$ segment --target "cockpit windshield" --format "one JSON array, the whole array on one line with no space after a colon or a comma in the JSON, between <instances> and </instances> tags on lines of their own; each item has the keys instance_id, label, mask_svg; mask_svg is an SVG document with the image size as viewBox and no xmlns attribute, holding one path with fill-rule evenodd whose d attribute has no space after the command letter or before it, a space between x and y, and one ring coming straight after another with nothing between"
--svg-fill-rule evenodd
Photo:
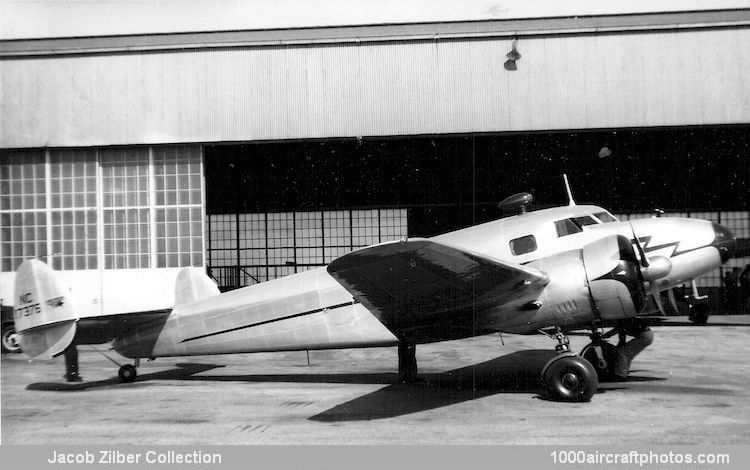
<instances>
[{"instance_id":1,"label":"cockpit windshield","mask_svg":"<svg viewBox=\"0 0 750 470\"><path fill-rule=\"evenodd\" d=\"M572 219L575 223L581 227L583 227L589 225L594 225L598 223L599 223L595 218L589 215L585 215L587 216L573 217Z\"/></svg>"},{"instance_id":2,"label":"cockpit windshield","mask_svg":"<svg viewBox=\"0 0 750 470\"><path fill-rule=\"evenodd\" d=\"M593 225L604 223L615 222L618 220L609 213L605 211L590 215L586 215L559 220L554 223L557 231L558 237L562 237L582 232L584 226Z\"/></svg>"},{"instance_id":3,"label":"cockpit windshield","mask_svg":"<svg viewBox=\"0 0 750 470\"><path fill-rule=\"evenodd\" d=\"M616 222L619 220L611 214L605 211L602 212L599 212L594 214L595 217L599 219L602 223Z\"/></svg>"}]
</instances>

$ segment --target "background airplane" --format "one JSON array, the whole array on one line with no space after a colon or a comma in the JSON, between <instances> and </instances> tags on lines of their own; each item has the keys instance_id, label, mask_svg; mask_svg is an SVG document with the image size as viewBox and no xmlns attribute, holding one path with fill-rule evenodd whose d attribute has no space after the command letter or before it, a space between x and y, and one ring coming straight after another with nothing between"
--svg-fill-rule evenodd
<instances>
[{"instance_id":1,"label":"background airplane","mask_svg":"<svg viewBox=\"0 0 750 470\"><path fill-rule=\"evenodd\" d=\"M121 381L134 381L140 359L173 356L386 346L398 346L400 380L413 381L417 373L415 345L463 338L495 332L544 333L555 339L558 353L542 370L546 396L555 400L588 401L596 391L599 378L612 373L614 346L604 340L620 330L620 322L662 308L659 294L717 268L731 256L737 242L731 232L719 224L694 219L658 218L621 222L600 206L574 204L566 179L569 205L526 213L531 196L525 193L507 199L504 206L520 208L517 215L427 239L408 239L375 245L341 256L326 267L220 294L215 284L198 268L185 268L177 278L174 309L83 319L76 317L75 298L52 269L40 260L28 260L18 268L15 290L18 300L13 314L23 351L33 358L44 359L65 353L69 380L78 380L76 344L98 344L110 342L118 353L135 361L119 368ZM593 342L583 351L588 360L570 351L567 333L580 329L588 330ZM612 326L612 332L602 334L602 328Z\"/></svg>"}]
</instances>

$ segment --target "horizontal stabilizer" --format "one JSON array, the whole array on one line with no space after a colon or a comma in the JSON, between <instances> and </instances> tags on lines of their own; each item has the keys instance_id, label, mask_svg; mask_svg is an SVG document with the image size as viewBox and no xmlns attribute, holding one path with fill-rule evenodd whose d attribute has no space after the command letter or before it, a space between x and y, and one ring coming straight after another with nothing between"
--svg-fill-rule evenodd
<instances>
[{"instance_id":1,"label":"horizontal stabilizer","mask_svg":"<svg viewBox=\"0 0 750 470\"><path fill-rule=\"evenodd\" d=\"M192 267L185 267L178 274L175 283L175 306L177 306L197 300L202 298L220 294L219 288L215 282L205 274L204 268Z\"/></svg>"},{"instance_id":2,"label":"horizontal stabilizer","mask_svg":"<svg viewBox=\"0 0 750 470\"><path fill-rule=\"evenodd\" d=\"M36 258L22 263L17 270L15 284L15 297L14 315L15 329L18 334L22 350L32 358L45 359L51 358L63 352L72 341L75 335L77 318L69 289L58 274L45 263Z\"/></svg>"}]
</instances>

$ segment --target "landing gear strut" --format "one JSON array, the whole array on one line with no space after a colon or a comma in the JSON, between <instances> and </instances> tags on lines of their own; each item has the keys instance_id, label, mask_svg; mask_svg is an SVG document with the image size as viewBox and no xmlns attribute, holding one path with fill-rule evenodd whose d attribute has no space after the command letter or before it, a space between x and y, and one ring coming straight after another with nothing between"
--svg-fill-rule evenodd
<instances>
[{"instance_id":1,"label":"landing gear strut","mask_svg":"<svg viewBox=\"0 0 750 470\"><path fill-rule=\"evenodd\" d=\"M403 383L412 383L416 381L417 372L416 347L414 343L402 343L398 345L399 373L399 381Z\"/></svg>"},{"instance_id":2,"label":"landing gear strut","mask_svg":"<svg viewBox=\"0 0 750 470\"><path fill-rule=\"evenodd\" d=\"M557 401L580 402L589 401L598 388L597 374L593 367L588 361L569 351L569 341L567 335L558 327L555 336L558 342L556 349L558 355L550 360L542 370L542 374L545 396L550 399Z\"/></svg>"},{"instance_id":3,"label":"landing gear strut","mask_svg":"<svg viewBox=\"0 0 750 470\"><path fill-rule=\"evenodd\" d=\"M604 340L616 333L616 329L611 331L605 335L594 329L591 336L591 343L584 347L579 355L590 362L597 374L599 382L605 382L615 380L615 366L617 359L617 349L614 345Z\"/></svg>"}]
</instances>

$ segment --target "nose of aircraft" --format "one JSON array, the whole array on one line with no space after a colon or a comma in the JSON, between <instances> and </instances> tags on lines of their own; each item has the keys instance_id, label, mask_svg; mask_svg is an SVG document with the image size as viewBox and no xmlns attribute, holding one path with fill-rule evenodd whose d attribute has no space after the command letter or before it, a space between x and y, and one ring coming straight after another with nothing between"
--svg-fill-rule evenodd
<instances>
[{"instance_id":1,"label":"nose of aircraft","mask_svg":"<svg viewBox=\"0 0 750 470\"><path fill-rule=\"evenodd\" d=\"M732 257L735 253L737 241L733 233L725 227L716 223L711 223L714 231L714 241L712 242L712 246L716 247L719 251L722 262L723 263Z\"/></svg>"}]
</instances>

